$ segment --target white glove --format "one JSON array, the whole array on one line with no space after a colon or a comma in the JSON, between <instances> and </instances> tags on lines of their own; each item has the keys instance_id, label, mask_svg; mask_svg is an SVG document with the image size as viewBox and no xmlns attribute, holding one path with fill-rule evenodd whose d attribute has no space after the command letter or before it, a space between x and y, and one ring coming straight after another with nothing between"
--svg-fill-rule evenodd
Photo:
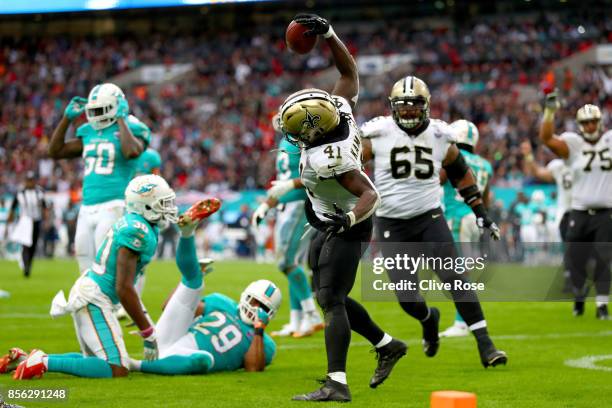
<instances>
[{"instance_id":1,"label":"white glove","mask_svg":"<svg viewBox=\"0 0 612 408\"><path fill-rule=\"evenodd\" d=\"M252 226L253 228L257 228L258 224L265 218L266 214L270 207L264 200L255 211L252 216L252 221L251 219Z\"/></svg>"},{"instance_id":2,"label":"white glove","mask_svg":"<svg viewBox=\"0 0 612 408\"><path fill-rule=\"evenodd\" d=\"M292 179L290 180L278 180L272 181L272 187L266 191L269 198L278 199L290 191L295 189L295 185Z\"/></svg>"},{"instance_id":3,"label":"white glove","mask_svg":"<svg viewBox=\"0 0 612 408\"><path fill-rule=\"evenodd\" d=\"M154 331L151 335L143 339L144 345L144 360L150 361L158 359L159 354L158 347L156 339L156 335Z\"/></svg>"}]
</instances>

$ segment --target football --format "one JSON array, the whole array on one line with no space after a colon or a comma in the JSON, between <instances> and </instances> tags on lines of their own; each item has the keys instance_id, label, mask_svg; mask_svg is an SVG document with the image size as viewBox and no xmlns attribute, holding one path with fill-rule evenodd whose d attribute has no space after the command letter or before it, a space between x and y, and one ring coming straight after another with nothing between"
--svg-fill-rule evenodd
<instances>
[{"instance_id":1,"label":"football","mask_svg":"<svg viewBox=\"0 0 612 408\"><path fill-rule=\"evenodd\" d=\"M299 23L292 21L287 28L286 33L286 43L289 49L296 53L301 54L305 54L311 51L315 45L317 40L317 36L307 37L303 35L308 29L307 27Z\"/></svg>"}]
</instances>

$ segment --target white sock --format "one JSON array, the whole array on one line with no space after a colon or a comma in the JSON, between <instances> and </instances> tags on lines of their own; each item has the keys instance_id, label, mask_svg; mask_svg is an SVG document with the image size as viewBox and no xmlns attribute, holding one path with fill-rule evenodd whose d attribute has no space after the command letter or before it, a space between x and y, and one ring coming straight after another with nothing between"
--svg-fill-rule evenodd
<instances>
[{"instance_id":1,"label":"white sock","mask_svg":"<svg viewBox=\"0 0 612 408\"><path fill-rule=\"evenodd\" d=\"M383 337L375 346L375 348L379 348L383 347L391 342L393 338L388 334L386 332Z\"/></svg>"},{"instance_id":2,"label":"white sock","mask_svg":"<svg viewBox=\"0 0 612 408\"><path fill-rule=\"evenodd\" d=\"M486 328L487 327L486 320L482 320L473 324L468 327L470 331L474 331L482 328Z\"/></svg>"},{"instance_id":3,"label":"white sock","mask_svg":"<svg viewBox=\"0 0 612 408\"><path fill-rule=\"evenodd\" d=\"M314 301L312 297L310 297L306 299L301 301L301 305L302 309L305 313L309 313L317 311L316 310L316 309Z\"/></svg>"},{"instance_id":4,"label":"white sock","mask_svg":"<svg viewBox=\"0 0 612 408\"><path fill-rule=\"evenodd\" d=\"M128 367L130 371L140 371L142 362L140 360L136 360L131 358L128 358Z\"/></svg>"},{"instance_id":5,"label":"white sock","mask_svg":"<svg viewBox=\"0 0 612 408\"><path fill-rule=\"evenodd\" d=\"M290 326L296 330L298 330L302 319L302 310L292 310L294 309L290 310L290 320L289 322Z\"/></svg>"},{"instance_id":6,"label":"white sock","mask_svg":"<svg viewBox=\"0 0 612 408\"><path fill-rule=\"evenodd\" d=\"M331 372L333 373L328 373L328 377L332 380L340 383L345 385L347 384L346 373L347 372Z\"/></svg>"},{"instance_id":7,"label":"white sock","mask_svg":"<svg viewBox=\"0 0 612 408\"><path fill-rule=\"evenodd\" d=\"M609 302L609 296L605 295L596 295L595 299L596 303L596 306L599 307L605 305L607 305Z\"/></svg>"}]
</instances>

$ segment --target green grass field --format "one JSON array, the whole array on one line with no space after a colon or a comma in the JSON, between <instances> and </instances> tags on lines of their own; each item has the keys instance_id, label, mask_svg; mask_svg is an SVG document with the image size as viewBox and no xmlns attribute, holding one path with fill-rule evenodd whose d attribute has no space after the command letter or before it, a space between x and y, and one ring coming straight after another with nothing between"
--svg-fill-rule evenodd
<instances>
[{"instance_id":1,"label":"green grass field","mask_svg":"<svg viewBox=\"0 0 612 408\"><path fill-rule=\"evenodd\" d=\"M485 370L480 364L474 340L470 338L443 339L439 353L433 360L424 357L420 344L420 325L409 317L393 302L368 302L366 306L376 321L389 333L408 342L410 347L407 357L401 360L387 382L374 391L367 384L375 366L374 354L369 353L370 347L364 339L354 333L349 355L348 378L355 407L429 407L429 394L436 390L460 390L477 393L479 407L612 407L612 359L599 362L607 371L568 367L564 361L592 355L604 355L612 353L612 323L594 319L594 304L589 304L585 315L580 320L572 317L570 303L485 303L484 307L490 330L497 345L509 354L509 366ZM311 338L280 340L277 357L264 373L225 373L203 376L163 377L133 373L129 378L102 380L81 379L59 374L47 374L40 380L17 382L7 375L0 376L1 388L66 387L70 390L68 402L19 402L25 406L116 407L234 407L250 405L260 407L296 406L304 403L290 401L291 395L314 390L318 385L314 380L323 376L326 368L323 335L319 333ZM51 353L79 351L71 319L67 316L53 321L47 314L52 297L60 289L69 290L77 275L76 261L36 261L31 279L25 280L21 275L16 263L0 261L0 287L11 292L11 299L0 299L0 352L16 345L25 349L39 348ZM218 291L237 299L242 289L252 280L265 277L277 282L286 295L286 280L273 265L260 265L250 262L219 262L206 281L206 292ZM149 266L144 299L154 317L159 316L162 301L179 280L179 272L172 262L154 262ZM452 303L440 303L443 328L450 324L455 314ZM134 356L142 357L141 343L138 337L126 335L128 351ZM288 312L286 299L270 330L278 329L285 321Z\"/></svg>"}]
</instances>

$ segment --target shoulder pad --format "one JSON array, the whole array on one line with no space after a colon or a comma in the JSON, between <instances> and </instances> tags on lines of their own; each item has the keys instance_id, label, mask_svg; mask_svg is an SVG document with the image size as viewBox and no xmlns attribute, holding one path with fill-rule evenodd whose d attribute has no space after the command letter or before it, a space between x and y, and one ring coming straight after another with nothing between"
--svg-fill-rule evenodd
<instances>
[{"instance_id":1,"label":"shoulder pad","mask_svg":"<svg viewBox=\"0 0 612 408\"><path fill-rule=\"evenodd\" d=\"M377 137L382 136L385 130L393 119L389 116L378 116L368 121L361 125L360 129L362 134L362 137L367 138L373 138Z\"/></svg>"},{"instance_id":2,"label":"shoulder pad","mask_svg":"<svg viewBox=\"0 0 612 408\"><path fill-rule=\"evenodd\" d=\"M360 159L361 161L361 145L358 146L349 139L343 141L324 145L313 148L308 151L308 159L311 166L321 179L332 178L338 175L352 170L361 168Z\"/></svg>"}]
</instances>

